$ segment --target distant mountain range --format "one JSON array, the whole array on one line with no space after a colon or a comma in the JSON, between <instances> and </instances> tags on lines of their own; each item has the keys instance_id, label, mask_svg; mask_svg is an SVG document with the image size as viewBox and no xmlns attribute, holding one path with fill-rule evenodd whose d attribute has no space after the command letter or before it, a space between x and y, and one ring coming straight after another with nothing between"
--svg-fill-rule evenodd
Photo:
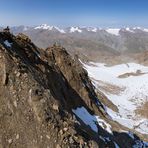
<instances>
[{"instance_id":1,"label":"distant mountain range","mask_svg":"<svg viewBox=\"0 0 148 148\"><path fill-rule=\"evenodd\" d=\"M74 26L70 27L62 28L62 29L56 26L50 26L46 24L41 24L41 25L32 27L26 26L19 26L11 27L14 31L18 31L18 29L21 31L25 31L34 29L38 30L36 29L44 30L53 31L61 33L71 33L78 32L76 33L92 32L96 33L102 31L103 31L110 34L117 36L121 35L122 32L126 32L135 33L143 32L148 33L148 28L138 27L131 27L115 28L107 28L91 27L76 27L78 26L72 27Z\"/></svg>"},{"instance_id":2,"label":"distant mountain range","mask_svg":"<svg viewBox=\"0 0 148 148\"><path fill-rule=\"evenodd\" d=\"M35 44L42 48L46 48L51 45L55 43L55 42L62 45L63 46L71 53L80 55L82 57L87 57L88 59L95 60L99 60L100 58L101 57L105 55L109 56L123 54L139 53L144 52L148 50L148 28L137 27L129 28L128 27L122 28L106 28L106 29L91 27L73 27L61 28L54 26L50 26L46 24L41 24L43 25L30 27L24 26L11 27L11 30L14 34L23 33L29 36Z\"/></svg>"},{"instance_id":3,"label":"distant mountain range","mask_svg":"<svg viewBox=\"0 0 148 148\"><path fill-rule=\"evenodd\" d=\"M26 26L16 26L11 28L16 31L17 30L19 29L21 31L25 31L35 29L37 30L38 29L42 30L55 31L62 33L71 33L78 32L76 33L92 32L96 33L102 31L106 32L110 34L118 36L119 34L120 36L122 32L127 32L136 33L143 32L148 33L148 28L138 27L132 27L116 28L105 28L89 27L72 27L62 28L62 29L56 26L50 26L46 24L40 24L42 25L32 27Z\"/></svg>"}]
</instances>

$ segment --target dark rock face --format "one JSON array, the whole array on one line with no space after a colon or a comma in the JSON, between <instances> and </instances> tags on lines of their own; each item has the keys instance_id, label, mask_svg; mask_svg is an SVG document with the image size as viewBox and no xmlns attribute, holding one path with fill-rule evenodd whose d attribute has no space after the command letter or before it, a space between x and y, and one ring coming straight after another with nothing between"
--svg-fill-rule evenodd
<instances>
[{"instance_id":1,"label":"dark rock face","mask_svg":"<svg viewBox=\"0 0 148 148\"><path fill-rule=\"evenodd\" d=\"M110 134L98 125L99 133L95 132L80 119L74 116L72 109L84 106L91 115L96 114L108 120L103 105L98 100L91 82L88 77L87 72L82 67L80 62L70 56L63 47L54 45L54 46L46 49L45 51L35 46L28 37L22 34L15 36L6 32L0 32L0 147L36 147L41 148L48 147L52 148L79 147L95 147L115 147L115 142L121 147L127 148L136 144L137 140L143 144L137 136L135 140L126 134L122 137L121 133ZM127 143L123 143L126 138Z\"/></svg>"}]
</instances>

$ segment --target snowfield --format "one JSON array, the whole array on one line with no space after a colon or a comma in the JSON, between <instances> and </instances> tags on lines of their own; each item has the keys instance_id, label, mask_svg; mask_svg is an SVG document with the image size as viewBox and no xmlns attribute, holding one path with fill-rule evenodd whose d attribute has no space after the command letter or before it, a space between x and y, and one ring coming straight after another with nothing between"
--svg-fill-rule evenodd
<instances>
[{"instance_id":1,"label":"snowfield","mask_svg":"<svg viewBox=\"0 0 148 148\"><path fill-rule=\"evenodd\" d=\"M139 132L144 134L148 134L148 119L145 118L135 113L135 110L139 107L141 107L142 103L144 103L148 101L148 67L138 64L134 63L130 63L112 66L110 67L105 66L105 64L101 63L92 63L92 62L88 64L89 65L84 64L84 68L87 70L89 75L92 80L92 81L96 88L97 89L101 90L100 83L101 80L104 83L114 85L124 89L119 93L116 94L114 93L107 92L103 90L102 91L108 98L114 104L118 107L119 111L118 113L111 110L110 108L106 107L106 110L108 114L112 117L112 119L129 128L134 129ZM123 75L126 74L129 76L122 78L118 76ZM136 75L130 75L130 73L132 73L136 74L138 72L140 73Z\"/></svg>"}]
</instances>

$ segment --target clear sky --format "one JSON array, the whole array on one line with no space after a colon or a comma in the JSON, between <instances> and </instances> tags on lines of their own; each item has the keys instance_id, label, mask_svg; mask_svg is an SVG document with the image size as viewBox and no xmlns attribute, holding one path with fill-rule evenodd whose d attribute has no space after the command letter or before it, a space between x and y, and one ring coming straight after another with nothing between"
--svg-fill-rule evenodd
<instances>
[{"instance_id":1,"label":"clear sky","mask_svg":"<svg viewBox=\"0 0 148 148\"><path fill-rule=\"evenodd\" d=\"M64 26L89 26L108 27L135 26L148 27L148 0L0 0L0 25L8 25L12 26L17 25L38 25L44 23L51 25Z\"/></svg>"}]
</instances>

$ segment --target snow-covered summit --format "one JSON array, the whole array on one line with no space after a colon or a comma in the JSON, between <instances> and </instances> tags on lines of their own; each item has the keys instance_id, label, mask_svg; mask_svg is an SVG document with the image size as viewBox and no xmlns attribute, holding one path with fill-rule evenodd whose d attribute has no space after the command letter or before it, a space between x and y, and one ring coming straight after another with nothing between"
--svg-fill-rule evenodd
<instances>
[{"instance_id":1,"label":"snow-covered summit","mask_svg":"<svg viewBox=\"0 0 148 148\"><path fill-rule=\"evenodd\" d=\"M135 30L140 30L144 32L148 32L148 28L136 27L132 28Z\"/></svg>"},{"instance_id":2,"label":"snow-covered summit","mask_svg":"<svg viewBox=\"0 0 148 148\"><path fill-rule=\"evenodd\" d=\"M71 27L70 29L70 33L77 32L81 33L83 31L78 27Z\"/></svg>"},{"instance_id":3,"label":"snow-covered summit","mask_svg":"<svg viewBox=\"0 0 148 148\"><path fill-rule=\"evenodd\" d=\"M147 28L137 27L126 27L122 28L109 28L104 30L110 34L117 36L121 35L120 34L120 31L124 32L135 33L137 32L137 30L144 32L148 32L148 29Z\"/></svg>"},{"instance_id":4,"label":"snow-covered summit","mask_svg":"<svg viewBox=\"0 0 148 148\"><path fill-rule=\"evenodd\" d=\"M33 29L40 29L47 30L52 31L50 30L55 30L61 33L65 33L65 31L64 30L59 28L55 26L50 26L46 24L42 24L42 25L36 27Z\"/></svg>"},{"instance_id":5,"label":"snow-covered summit","mask_svg":"<svg viewBox=\"0 0 148 148\"><path fill-rule=\"evenodd\" d=\"M46 24L41 24L41 25L34 28L34 29L38 29L51 30L53 29L53 26L50 26Z\"/></svg>"},{"instance_id":6,"label":"snow-covered summit","mask_svg":"<svg viewBox=\"0 0 148 148\"><path fill-rule=\"evenodd\" d=\"M128 27L120 29L125 32L127 32L136 33L137 31L148 32L148 28L136 27Z\"/></svg>"},{"instance_id":7,"label":"snow-covered summit","mask_svg":"<svg viewBox=\"0 0 148 148\"><path fill-rule=\"evenodd\" d=\"M134 33L134 28L131 28L127 27L126 26L125 31L129 32Z\"/></svg>"}]
</instances>

